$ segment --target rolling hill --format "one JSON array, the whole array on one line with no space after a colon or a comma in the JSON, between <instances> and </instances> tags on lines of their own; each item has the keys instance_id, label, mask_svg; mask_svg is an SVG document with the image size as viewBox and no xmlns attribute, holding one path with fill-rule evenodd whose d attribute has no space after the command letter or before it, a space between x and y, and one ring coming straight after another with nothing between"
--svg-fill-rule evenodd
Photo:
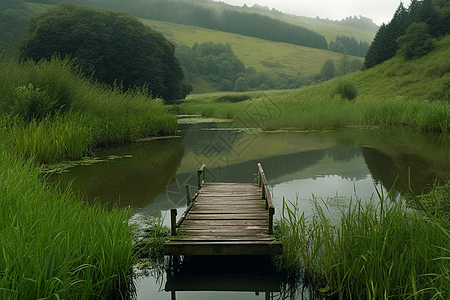
<instances>
[{"instance_id":1,"label":"rolling hill","mask_svg":"<svg viewBox=\"0 0 450 300\"><path fill-rule=\"evenodd\" d=\"M225 44L229 43L236 56L248 67L252 67L259 72L293 75L299 75L306 77L319 73L322 66L326 60L331 59L336 63L343 58L343 54L330 51L305 47L284 43L274 42L257 38L199 27L140 18L143 23L162 33L166 38L178 45L185 45L191 48L194 43L212 42ZM338 35L352 36L359 40L370 42L376 32L358 29L304 17L299 17L292 15L252 11L254 12L307 28L325 36L328 41L332 40ZM248 9L240 8L209 1L199 1L195 4L213 7L218 10L234 8L248 13ZM200 78L194 84L194 92L209 92L216 90ZM30 9L38 13L52 6L43 4L28 3ZM359 57L347 56L351 60L355 59L364 60Z\"/></svg>"}]
</instances>

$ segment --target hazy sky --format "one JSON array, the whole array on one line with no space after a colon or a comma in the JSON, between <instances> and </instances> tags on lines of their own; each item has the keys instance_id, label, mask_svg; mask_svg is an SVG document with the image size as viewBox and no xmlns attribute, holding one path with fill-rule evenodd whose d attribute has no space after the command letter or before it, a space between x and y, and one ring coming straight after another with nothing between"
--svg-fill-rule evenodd
<instances>
[{"instance_id":1,"label":"hazy sky","mask_svg":"<svg viewBox=\"0 0 450 300\"><path fill-rule=\"evenodd\" d=\"M249 7L256 3L262 6L267 6L271 9L274 8L280 11L301 16L327 18L335 20L340 20L349 16L363 16L371 19L379 26L382 22L387 23L391 20L394 13L401 1L399 0L307 0L309 1L301 0L214 0L234 5L242 6L245 2ZM410 0L404 0L403 2L406 8L410 5Z\"/></svg>"}]
</instances>

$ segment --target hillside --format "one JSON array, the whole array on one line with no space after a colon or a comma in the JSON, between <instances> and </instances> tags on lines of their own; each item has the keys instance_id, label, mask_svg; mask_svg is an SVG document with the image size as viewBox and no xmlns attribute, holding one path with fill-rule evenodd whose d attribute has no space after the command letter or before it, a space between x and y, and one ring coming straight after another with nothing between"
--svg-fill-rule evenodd
<instances>
[{"instance_id":1,"label":"hillside","mask_svg":"<svg viewBox=\"0 0 450 300\"><path fill-rule=\"evenodd\" d=\"M255 92L246 93L252 100L235 103L218 103L214 99L225 94L190 95L178 108L180 112L190 114L202 114L209 117L228 118L237 118L243 121L243 125L236 123L235 126L247 126L253 122L244 112L251 106L259 107L261 99L265 101L270 100L269 104L280 113L255 125L267 130L288 129L308 130L313 129L331 129L354 125L408 126L421 131L448 132L450 128L450 35L436 42L435 51L423 57L406 62L400 57L396 57L373 68L344 76L319 84L300 88L295 90ZM357 93L356 99L349 101L341 98L334 92L339 84L345 82L355 86Z\"/></svg>"},{"instance_id":2,"label":"hillside","mask_svg":"<svg viewBox=\"0 0 450 300\"><path fill-rule=\"evenodd\" d=\"M162 33L166 38L179 45L185 45L190 47L195 43L199 43L211 41L218 43L229 43L237 57L244 62L246 67L253 67L258 71L271 73L272 72L281 72L292 75L301 73L304 76L308 76L318 73L326 60L331 59L336 62L342 58L342 54L329 51L280 43L218 31L198 27L159 21L140 19L143 23ZM350 56L351 59L364 59Z\"/></svg>"},{"instance_id":3,"label":"hillside","mask_svg":"<svg viewBox=\"0 0 450 300\"><path fill-rule=\"evenodd\" d=\"M366 42L370 44L376 33L375 31L354 28L333 23L327 22L323 20L290 14L275 12L259 11L248 8L247 9L237 6L226 4L222 2L204 1L199 1L195 3L213 7L219 10L228 9L233 9L238 11L262 14L291 24L303 27L316 32L324 36L328 42L335 39L338 36L352 36L358 41Z\"/></svg>"}]
</instances>

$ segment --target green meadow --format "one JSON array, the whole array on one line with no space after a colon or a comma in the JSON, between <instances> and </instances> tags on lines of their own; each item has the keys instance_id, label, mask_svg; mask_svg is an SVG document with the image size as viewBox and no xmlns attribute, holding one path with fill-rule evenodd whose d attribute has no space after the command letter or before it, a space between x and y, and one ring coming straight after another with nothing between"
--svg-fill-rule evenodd
<instances>
[{"instance_id":1,"label":"green meadow","mask_svg":"<svg viewBox=\"0 0 450 300\"><path fill-rule=\"evenodd\" d=\"M303 76L308 76L319 73L322 66L327 59L332 59L336 64L344 56L342 54L325 50L316 49L283 43L279 43L251 37L192 26L176 24L168 22L140 19L143 23L160 32L168 39L177 44L191 47L195 43L201 43L211 41L215 43L230 44L233 51L238 58L243 61L246 67L253 67L256 71L269 73L278 72L295 75L300 74ZM348 60L357 59L363 59L353 56L348 56Z\"/></svg>"},{"instance_id":2,"label":"green meadow","mask_svg":"<svg viewBox=\"0 0 450 300\"><path fill-rule=\"evenodd\" d=\"M227 118L238 118L250 124L251 119L246 112L248 107L261 105L265 102L278 112L264 118L264 122L253 125L267 130L294 129L300 130L329 129L363 125L372 126L408 126L423 131L447 132L450 127L450 122L449 118L450 106L447 101L440 101L436 98L449 93L450 74L449 50L450 38L446 37L436 43L436 48L434 52L422 58L406 62L401 58L397 57L371 69L336 78L321 84L304 87L296 90L253 92L248 92L250 99L236 103L215 101L219 97L228 93L191 95L184 101L175 107L180 111L187 114L201 114L208 117ZM353 84L358 96L352 100L345 99L336 92L338 86L343 82Z\"/></svg>"}]
</instances>

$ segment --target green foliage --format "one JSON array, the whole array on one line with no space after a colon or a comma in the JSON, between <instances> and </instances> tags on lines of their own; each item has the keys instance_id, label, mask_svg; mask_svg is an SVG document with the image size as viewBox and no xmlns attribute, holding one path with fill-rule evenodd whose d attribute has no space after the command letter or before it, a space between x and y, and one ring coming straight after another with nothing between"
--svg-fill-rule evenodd
<instances>
[{"instance_id":1,"label":"green foliage","mask_svg":"<svg viewBox=\"0 0 450 300\"><path fill-rule=\"evenodd\" d=\"M321 77L323 81L326 81L332 79L336 74L336 68L333 60L329 59L322 65L320 72Z\"/></svg>"},{"instance_id":2,"label":"green foliage","mask_svg":"<svg viewBox=\"0 0 450 300\"><path fill-rule=\"evenodd\" d=\"M32 20L28 29L21 42L20 48L22 60L30 58L34 60L49 59L56 53L63 57L72 56L87 76L92 76L101 83L112 84L119 81L126 90L133 87L146 85L153 96L161 97L167 101L184 98L182 86L183 73L178 61L174 54L174 46L159 33L144 25L137 18L125 13L96 9L71 3L64 3L48 10Z\"/></svg>"},{"instance_id":3,"label":"green foliage","mask_svg":"<svg viewBox=\"0 0 450 300\"><path fill-rule=\"evenodd\" d=\"M338 82L332 93L332 96L337 95L344 99L350 100L354 100L357 96L358 94L356 85L352 82L342 80Z\"/></svg>"},{"instance_id":4,"label":"green foliage","mask_svg":"<svg viewBox=\"0 0 450 300\"><path fill-rule=\"evenodd\" d=\"M339 76L347 75L347 74L359 71L363 68L363 61L359 59L351 59L346 55L344 55L338 62L336 68L336 75Z\"/></svg>"},{"instance_id":5,"label":"green foliage","mask_svg":"<svg viewBox=\"0 0 450 300\"><path fill-rule=\"evenodd\" d=\"M405 60L409 60L421 57L427 54L433 50L433 41L430 34L428 32L428 25L425 23L412 23L408 28L405 35L401 36L396 40L399 46L398 55L399 55L405 58Z\"/></svg>"},{"instance_id":6,"label":"green foliage","mask_svg":"<svg viewBox=\"0 0 450 300\"><path fill-rule=\"evenodd\" d=\"M243 62L235 56L230 44L214 43L211 41L199 44L195 42L191 48L183 45L177 47L176 54L180 61L183 68L186 70L187 76L190 82L195 82L199 76L203 78L216 88L222 91L233 91L242 92L251 90L266 89L293 89L311 83L306 79L298 76L281 73L269 75L265 73L258 72L252 67L246 68Z\"/></svg>"},{"instance_id":7,"label":"green foliage","mask_svg":"<svg viewBox=\"0 0 450 300\"><path fill-rule=\"evenodd\" d=\"M5 42L18 42L22 34L24 34L28 25L28 20L30 16L30 13L22 1L10 1L2 1L2 4L0 4L0 41Z\"/></svg>"},{"instance_id":8,"label":"green foliage","mask_svg":"<svg viewBox=\"0 0 450 300\"><path fill-rule=\"evenodd\" d=\"M177 128L176 117L169 113L160 99L152 99L148 97L148 90L141 88L124 92L118 87L113 88L91 82L77 73L69 59L62 60L53 57L50 61L43 60L36 64L30 61L20 64L13 62L0 63L0 107L3 113L0 118L5 118L5 113L15 118L6 127L14 139L16 150L26 157L35 157L38 162L51 162L70 159L80 159L98 146L109 144L126 142L149 136L173 134Z\"/></svg>"},{"instance_id":9,"label":"green foliage","mask_svg":"<svg viewBox=\"0 0 450 300\"><path fill-rule=\"evenodd\" d=\"M436 100L449 101L450 103L450 75L447 75L440 80L440 85L429 93L429 99L432 100Z\"/></svg>"},{"instance_id":10,"label":"green foliage","mask_svg":"<svg viewBox=\"0 0 450 300\"><path fill-rule=\"evenodd\" d=\"M234 103L236 102L240 102L251 99L252 98L248 95L242 94L244 95L227 95L221 96L215 99L216 102L230 102Z\"/></svg>"},{"instance_id":11,"label":"green foliage","mask_svg":"<svg viewBox=\"0 0 450 300\"><path fill-rule=\"evenodd\" d=\"M343 53L356 56L365 57L366 54L369 48L369 44L365 42L360 41L358 44L357 40L353 37L341 36L337 36L335 40L336 41L330 41L329 48L330 51L338 52L339 53Z\"/></svg>"},{"instance_id":12,"label":"green foliage","mask_svg":"<svg viewBox=\"0 0 450 300\"><path fill-rule=\"evenodd\" d=\"M129 275L134 261L132 239L128 228L129 210L116 210L108 211L98 205L89 206L75 197L69 190L62 192L57 188L48 184L31 161L20 159L10 146L13 143L9 134L2 129L0 133L0 168L2 172L2 183L0 187L0 264L1 268L0 289L0 298L9 300L28 299L104 299L120 291L126 293L128 288L132 283L132 279ZM1 126L7 125L0 119Z\"/></svg>"},{"instance_id":13,"label":"green foliage","mask_svg":"<svg viewBox=\"0 0 450 300\"><path fill-rule=\"evenodd\" d=\"M219 13L217 9L204 5L200 5L183 1L166 1L162 0L150 1L129 0L126 2L119 0L110 1L94 0L85 1L77 0L81 2L87 2L91 5L129 12L135 16L143 18L196 26L201 27L244 35L268 40L321 49L328 49L328 45L325 37L313 31L300 26L293 25L261 14L241 12L234 9L220 9Z\"/></svg>"},{"instance_id":14,"label":"green foliage","mask_svg":"<svg viewBox=\"0 0 450 300\"><path fill-rule=\"evenodd\" d=\"M400 47L396 42L400 37L405 35L409 26L414 23L426 23L428 26L430 36L434 38L450 33L449 18L444 12L448 7L448 3L441 4L437 6L433 5L432 0L412 1L408 9L405 8L402 2L400 4L392 19L387 25L383 24L378 31L367 53L364 64L365 68L371 68L395 56ZM407 50L402 50L405 57L413 56L428 51L431 44L427 39L418 41L421 46L417 53L412 53L415 51ZM400 42L402 45L413 40L411 33L409 37ZM421 33L423 36L423 29L419 29L415 24L414 31L419 30L417 34ZM404 47L412 49L414 45ZM440 11L440 15L436 10Z\"/></svg>"},{"instance_id":15,"label":"green foliage","mask_svg":"<svg viewBox=\"0 0 450 300\"><path fill-rule=\"evenodd\" d=\"M170 229L164 225L161 219L150 218L145 220L144 225L140 227L134 228L133 233L135 240L135 251L137 258L141 260L149 259L154 259L161 258L164 254L164 244L168 239L170 235Z\"/></svg>"},{"instance_id":16,"label":"green foliage","mask_svg":"<svg viewBox=\"0 0 450 300\"><path fill-rule=\"evenodd\" d=\"M246 79L243 77L239 77L236 81L234 88L234 91L239 92L244 92L249 90L249 88L247 84Z\"/></svg>"},{"instance_id":17,"label":"green foliage","mask_svg":"<svg viewBox=\"0 0 450 300\"><path fill-rule=\"evenodd\" d=\"M34 88L31 83L27 86L21 86L16 88L16 100L13 105L11 113L16 114L21 116L28 122L34 119L38 120L61 109L63 105L57 102L58 99L52 99L46 92L41 90L38 88Z\"/></svg>"},{"instance_id":18,"label":"green foliage","mask_svg":"<svg viewBox=\"0 0 450 300\"><path fill-rule=\"evenodd\" d=\"M277 235L283 242L283 259L285 267L294 271L303 268L307 277L317 290L325 291L339 299L373 299L384 298L411 299L415 297L426 299L448 298L450 294L448 283L450 267L450 263L448 259L450 236L447 225L443 226L422 211L412 210L390 193L386 196L379 195L380 201L353 199L344 205L338 197L325 200L313 198L314 212L309 218L301 211L299 202L289 203L284 201L281 219L277 223Z\"/></svg>"}]
</instances>

